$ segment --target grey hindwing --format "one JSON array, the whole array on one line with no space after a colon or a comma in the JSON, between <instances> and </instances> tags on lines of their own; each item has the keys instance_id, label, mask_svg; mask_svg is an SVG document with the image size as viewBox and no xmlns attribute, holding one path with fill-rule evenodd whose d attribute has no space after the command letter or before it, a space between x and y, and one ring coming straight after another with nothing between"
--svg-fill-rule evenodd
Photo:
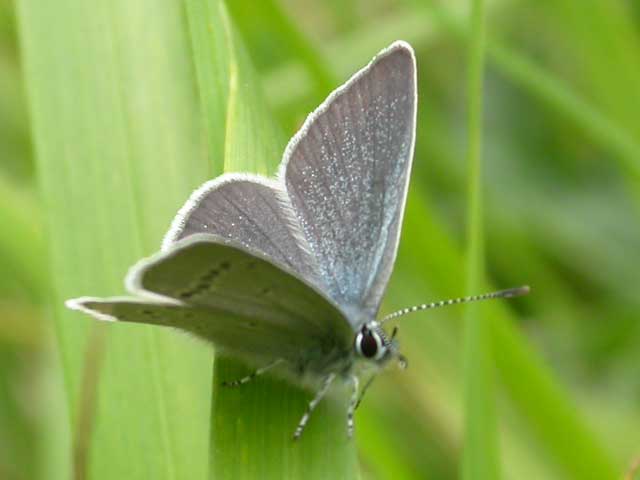
<instances>
[{"instance_id":1,"label":"grey hindwing","mask_svg":"<svg viewBox=\"0 0 640 480\"><path fill-rule=\"evenodd\" d=\"M348 310L363 311L370 316L376 314L395 261L411 165L415 132L416 100L416 79L415 60L411 47L402 42L397 42L377 56L371 63L335 92L311 115L287 147L281 173L286 185L286 190L307 241L316 257L323 282L332 298ZM356 329L363 316L351 315L351 322Z\"/></svg>"},{"instance_id":2,"label":"grey hindwing","mask_svg":"<svg viewBox=\"0 0 640 480\"><path fill-rule=\"evenodd\" d=\"M214 344L219 349L246 360L256 366L260 366L276 359L284 359L292 366L308 367L313 372L314 365L308 365L309 352L334 351L339 347L322 345L317 338L291 325L275 324L268 321L261 321L220 310L137 299L138 298L84 298L72 300L69 306L104 320L108 319L126 322L172 327L191 334Z\"/></svg>"},{"instance_id":3,"label":"grey hindwing","mask_svg":"<svg viewBox=\"0 0 640 480\"><path fill-rule=\"evenodd\" d=\"M299 231L296 219L289 205L280 201L277 191L283 188L279 183L257 175L241 174L225 174L205 184L195 191L176 217L163 243L163 250L169 249L172 243L198 233L208 233L239 243L245 247L263 254L288 268L312 283L317 284L317 267L306 242Z\"/></svg>"},{"instance_id":4,"label":"grey hindwing","mask_svg":"<svg viewBox=\"0 0 640 480\"><path fill-rule=\"evenodd\" d=\"M107 315L121 321L170 326L192 333L210 341L218 347L243 357L280 358L295 361L311 356L333 355L351 351L352 331L341 310L314 287L298 277L285 267L276 263L259 252L253 252L235 242L206 234L195 234L172 245L169 249L139 263L132 268L127 278L127 288L142 299L98 299L90 298L71 300L68 305L102 319Z\"/></svg>"},{"instance_id":5,"label":"grey hindwing","mask_svg":"<svg viewBox=\"0 0 640 480\"><path fill-rule=\"evenodd\" d=\"M340 310L323 294L308 282L297 277L295 273L259 252L252 251L233 241L206 234L195 234L175 244L173 248L134 267L128 281L131 291L140 290L171 298L191 306L216 309L295 330L323 341L337 340L345 343L351 342L352 333Z\"/></svg>"},{"instance_id":6,"label":"grey hindwing","mask_svg":"<svg viewBox=\"0 0 640 480\"><path fill-rule=\"evenodd\" d=\"M274 324L256 319L239 316L224 311L162 302L120 297L110 298L90 298L86 297L69 301L68 306L73 309L80 310L102 320L114 320L125 322L171 327L196 336L215 345L217 349L244 360L257 368L278 360L284 360L290 372L296 374L292 378L303 383L308 380L312 380L338 368L345 368L350 360L349 349L335 338L324 338L322 342L316 337L291 325Z\"/></svg>"}]
</instances>

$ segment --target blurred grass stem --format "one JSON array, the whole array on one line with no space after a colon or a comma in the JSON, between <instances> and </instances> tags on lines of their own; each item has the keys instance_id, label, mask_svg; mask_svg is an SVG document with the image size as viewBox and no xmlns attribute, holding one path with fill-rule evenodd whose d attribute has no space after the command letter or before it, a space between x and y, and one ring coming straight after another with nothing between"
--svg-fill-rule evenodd
<instances>
[{"instance_id":1,"label":"blurred grass stem","mask_svg":"<svg viewBox=\"0 0 640 480\"><path fill-rule=\"evenodd\" d=\"M462 478L466 480L496 480L500 478L500 474L493 378L489 330L486 319L480 313L481 305L468 304L465 313L464 346L464 398L465 432L463 453ZM475 295L484 284L483 246L482 167L483 85L485 50L485 9L484 0L471 0L471 40L469 44L468 89L468 150L467 154L468 182L467 245L467 295Z\"/></svg>"}]
</instances>

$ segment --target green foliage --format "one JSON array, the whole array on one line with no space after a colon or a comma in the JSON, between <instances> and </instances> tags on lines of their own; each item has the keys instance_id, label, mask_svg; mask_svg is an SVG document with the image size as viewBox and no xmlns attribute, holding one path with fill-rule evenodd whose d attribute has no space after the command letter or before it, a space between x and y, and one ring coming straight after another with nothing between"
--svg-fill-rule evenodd
<instances>
[{"instance_id":1,"label":"green foliage","mask_svg":"<svg viewBox=\"0 0 640 480\"><path fill-rule=\"evenodd\" d=\"M24 67L48 241L51 270L50 304L54 311L72 433L72 451L67 453L75 478L204 478L206 469L211 367L210 353L206 348L172 332L143 327L107 328L64 308L63 299L86 294L122 294L125 270L141 256L154 252L176 209L194 187L210 175L200 142L198 108L190 57L189 39L182 25L180 7L174 3L138 2L85 2L70 0L56 3L20 2L19 11ZM69 472L49 472L50 478L69 478Z\"/></svg>"},{"instance_id":2,"label":"green foliage","mask_svg":"<svg viewBox=\"0 0 640 480\"><path fill-rule=\"evenodd\" d=\"M640 192L640 122L637 111L640 76L640 19L634 1L594 0L586 7L571 0L528 2L485 0L486 58L483 63L480 23L467 0L436 1L258 2L194 0L159 2L22 0L16 3L18 23L9 2L0 7L0 224L0 409L0 477L12 480L48 478L206 478L209 468L214 478L355 478L359 469L364 478L508 478L621 479L638 456L640 299L635 291L640 254L637 223ZM273 173L286 142L311 109L382 47L400 37L416 46L419 69L419 119L414 172L399 256L383 311L476 290L531 284L533 293L526 298L488 304L466 314L459 307L401 319L399 337L410 370L386 373L375 382L356 418L356 442L345 441L343 405L322 404L299 445L288 440L309 395L267 377L243 390L220 391L217 380L245 373L245 367L225 358L212 363L209 347L172 332L139 326L101 325L63 308L61 301L71 296L123 294L122 279L130 263L155 251L174 213L195 186L226 170ZM469 202L469 181L482 196ZM478 89L484 64L484 89Z\"/></svg>"}]
</instances>

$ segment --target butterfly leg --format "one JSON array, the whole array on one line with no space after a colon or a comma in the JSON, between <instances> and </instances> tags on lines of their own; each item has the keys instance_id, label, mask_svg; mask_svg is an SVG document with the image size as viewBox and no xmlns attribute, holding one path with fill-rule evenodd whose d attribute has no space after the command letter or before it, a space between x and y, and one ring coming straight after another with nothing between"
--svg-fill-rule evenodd
<instances>
[{"instance_id":1,"label":"butterfly leg","mask_svg":"<svg viewBox=\"0 0 640 480\"><path fill-rule=\"evenodd\" d=\"M273 368L283 362L284 360L280 358L256 370L250 374L237 380L229 381L222 382L222 386L229 387L236 387L241 385L247 383L252 380Z\"/></svg>"},{"instance_id":2,"label":"butterfly leg","mask_svg":"<svg viewBox=\"0 0 640 480\"><path fill-rule=\"evenodd\" d=\"M353 436L354 426L354 422L353 418L354 416L355 410L359 402L359 380L357 376L353 375L351 377L353 384L353 390L350 402L347 411L347 434L349 439Z\"/></svg>"},{"instance_id":3,"label":"butterfly leg","mask_svg":"<svg viewBox=\"0 0 640 480\"><path fill-rule=\"evenodd\" d=\"M299 423L294 433L293 437L294 441L299 439L308 421L311 414L318 404L322 399L327 392L330 386L336 377L336 373L331 373L325 377L324 381L322 386L315 396L308 405L306 410Z\"/></svg>"}]
</instances>

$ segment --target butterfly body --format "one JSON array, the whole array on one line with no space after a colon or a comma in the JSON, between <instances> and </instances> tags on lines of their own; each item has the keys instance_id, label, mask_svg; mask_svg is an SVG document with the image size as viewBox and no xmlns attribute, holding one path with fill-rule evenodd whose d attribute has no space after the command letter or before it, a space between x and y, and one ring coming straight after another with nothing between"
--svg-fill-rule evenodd
<instances>
[{"instance_id":1,"label":"butterfly body","mask_svg":"<svg viewBox=\"0 0 640 480\"><path fill-rule=\"evenodd\" d=\"M413 50L405 42L395 42L332 94L313 112L288 144L276 179L243 173L222 175L196 190L176 216L158 254L139 262L130 270L125 283L134 298L101 298L84 297L68 301L66 305L100 319L168 326L191 333L213 344L216 348L259 367L255 374L230 384L238 385L274 367L284 370L296 383L321 385L294 435L299 437L311 411L337 377L353 382L354 389L348 412L349 433L353 429L352 414L359 401L359 377L378 370L394 358L401 359L393 335L390 339L375 319L395 261L412 162L416 114L416 71Z\"/></svg>"}]
</instances>

